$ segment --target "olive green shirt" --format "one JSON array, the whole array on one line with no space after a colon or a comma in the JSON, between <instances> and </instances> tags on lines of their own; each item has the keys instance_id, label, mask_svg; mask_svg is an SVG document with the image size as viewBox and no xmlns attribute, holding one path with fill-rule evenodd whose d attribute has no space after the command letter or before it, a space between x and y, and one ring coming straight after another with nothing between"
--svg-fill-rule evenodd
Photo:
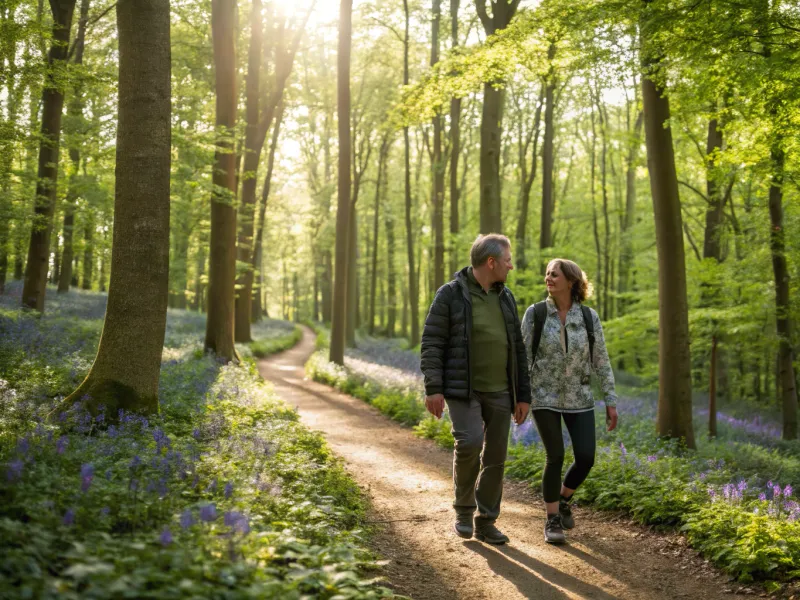
<instances>
[{"instance_id":1,"label":"olive green shirt","mask_svg":"<svg viewBox=\"0 0 800 600\"><path fill-rule=\"evenodd\" d=\"M508 390L507 362L508 358L508 341L504 317L500 303L499 289L492 287L487 294L476 280L470 267L468 271L468 285L472 308L472 327L469 344L470 369L472 389L481 392L499 392Z\"/></svg>"}]
</instances>

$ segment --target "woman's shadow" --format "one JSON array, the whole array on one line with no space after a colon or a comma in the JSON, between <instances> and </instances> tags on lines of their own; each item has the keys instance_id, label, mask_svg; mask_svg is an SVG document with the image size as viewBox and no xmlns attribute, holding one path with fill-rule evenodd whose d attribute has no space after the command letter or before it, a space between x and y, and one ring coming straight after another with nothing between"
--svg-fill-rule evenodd
<instances>
[{"instance_id":1,"label":"woman's shadow","mask_svg":"<svg viewBox=\"0 0 800 600\"><path fill-rule=\"evenodd\" d=\"M605 591L557 569L530 556L511 546L490 546L476 542L466 542L464 546L486 559L489 567L493 572L514 584L524 597L539 600L566 599L576 595L580 597L602 600L617 600L617 596L612 595Z\"/></svg>"}]
</instances>

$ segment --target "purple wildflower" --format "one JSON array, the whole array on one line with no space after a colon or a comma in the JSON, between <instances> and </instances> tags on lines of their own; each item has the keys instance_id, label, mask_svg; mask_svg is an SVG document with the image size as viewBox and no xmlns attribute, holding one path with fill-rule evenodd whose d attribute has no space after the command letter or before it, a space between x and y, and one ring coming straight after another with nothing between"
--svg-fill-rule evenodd
<instances>
[{"instance_id":1,"label":"purple wildflower","mask_svg":"<svg viewBox=\"0 0 800 600\"><path fill-rule=\"evenodd\" d=\"M75 511L72 509L68 509L64 515L62 521L63 525L70 526L74 524L75 516Z\"/></svg>"},{"instance_id":2,"label":"purple wildflower","mask_svg":"<svg viewBox=\"0 0 800 600\"><path fill-rule=\"evenodd\" d=\"M793 494L793 490L792 486L787 484L788 485L784 488L783 493L784 497L789 497Z\"/></svg>"},{"instance_id":3,"label":"purple wildflower","mask_svg":"<svg viewBox=\"0 0 800 600\"><path fill-rule=\"evenodd\" d=\"M169 528L165 526L160 536L160 543L164 546L170 545L173 541L173 537Z\"/></svg>"},{"instance_id":4,"label":"purple wildflower","mask_svg":"<svg viewBox=\"0 0 800 600\"><path fill-rule=\"evenodd\" d=\"M773 487L773 498L780 498L781 496L782 491L779 485L775 484Z\"/></svg>"},{"instance_id":5,"label":"purple wildflower","mask_svg":"<svg viewBox=\"0 0 800 600\"><path fill-rule=\"evenodd\" d=\"M747 484L746 480L742 480L738 483L737 488L740 493L743 493L747 488Z\"/></svg>"},{"instance_id":6,"label":"purple wildflower","mask_svg":"<svg viewBox=\"0 0 800 600\"><path fill-rule=\"evenodd\" d=\"M211 522L217 518L216 506L212 503L202 506L200 509L200 519L206 522Z\"/></svg>"},{"instance_id":7,"label":"purple wildflower","mask_svg":"<svg viewBox=\"0 0 800 600\"><path fill-rule=\"evenodd\" d=\"M762 492L763 493L760 493L758 498L762 501L766 501L766 494Z\"/></svg>"},{"instance_id":8,"label":"purple wildflower","mask_svg":"<svg viewBox=\"0 0 800 600\"><path fill-rule=\"evenodd\" d=\"M192 526L195 522L193 515L190 509L186 509L181 515L180 520L180 524L183 529L187 529Z\"/></svg>"},{"instance_id":9,"label":"purple wildflower","mask_svg":"<svg viewBox=\"0 0 800 600\"><path fill-rule=\"evenodd\" d=\"M81 483L81 490L86 493L91 486L94 474L94 470L93 465L87 463L82 465L80 473Z\"/></svg>"},{"instance_id":10,"label":"purple wildflower","mask_svg":"<svg viewBox=\"0 0 800 600\"><path fill-rule=\"evenodd\" d=\"M657 461L658 457L654 455L648 455L647 460L647 461L652 463Z\"/></svg>"},{"instance_id":11,"label":"purple wildflower","mask_svg":"<svg viewBox=\"0 0 800 600\"><path fill-rule=\"evenodd\" d=\"M24 465L22 460L17 459L9 463L7 473L7 477L9 481L14 481L18 480L21 476L23 471Z\"/></svg>"},{"instance_id":12,"label":"purple wildflower","mask_svg":"<svg viewBox=\"0 0 800 600\"><path fill-rule=\"evenodd\" d=\"M18 443L17 448L18 453L24 456L29 452L30 448L30 444L29 440L26 436L21 439Z\"/></svg>"},{"instance_id":13,"label":"purple wildflower","mask_svg":"<svg viewBox=\"0 0 800 600\"><path fill-rule=\"evenodd\" d=\"M620 443L620 447L621 453L623 457L627 456L627 451L623 443L621 441Z\"/></svg>"},{"instance_id":14,"label":"purple wildflower","mask_svg":"<svg viewBox=\"0 0 800 600\"><path fill-rule=\"evenodd\" d=\"M233 485L231 482L227 482L224 488L224 495L226 499L230 498L233 492Z\"/></svg>"},{"instance_id":15,"label":"purple wildflower","mask_svg":"<svg viewBox=\"0 0 800 600\"><path fill-rule=\"evenodd\" d=\"M56 450L58 454L63 454L69 444L69 440L66 436L62 436L57 440L56 445Z\"/></svg>"},{"instance_id":16,"label":"purple wildflower","mask_svg":"<svg viewBox=\"0 0 800 600\"><path fill-rule=\"evenodd\" d=\"M138 467L142 464L140 457L136 454L132 459L129 465L130 469L134 469Z\"/></svg>"},{"instance_id":17,"label":"purple wildflower","mask_svg":"<svg viewBox=\"0 0 800 600\"><path fill-rule=\"evenodd\" d=\"M138 490L138 483L139 485L138 479L134 478L132 478L129 485L129 489L134 492Z\"/></svg>"},{"instance_id":18,"label":"purple wildflower","mask_svg":"<svg viewBox=\"0 0 800 600\"><path fill-rule=\"evenodd\" d=\"M708 486L707 491L711 499L714 500L716 497L716 490L712 487Z\"/></svg>"}]
</instances>

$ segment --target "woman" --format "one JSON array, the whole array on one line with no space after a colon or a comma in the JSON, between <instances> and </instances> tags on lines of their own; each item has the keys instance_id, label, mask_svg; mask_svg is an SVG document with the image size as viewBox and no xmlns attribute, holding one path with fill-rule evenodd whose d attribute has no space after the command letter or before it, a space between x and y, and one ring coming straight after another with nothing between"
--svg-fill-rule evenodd
<instances>
[{"instance_id":1,"label":"woman","mask_svg":"<svg viewBox=\"0 0 800 600\"><path fill-rule=\"evenodd\" d=\"M532 393L531 411L546 452L546 464L543 476L542 489L547 512L544 541L558 545L566 541L564 530L575 527L570 505L573 493L585 479L593 465L596 452L594 402L589 382L592 369L597 374L604 395L608 431L614 430L617 422L615 383L603 336L602 328L597 313L581 304L591 295L591 287L584 272L573 261L556 258L547 265L545 280L549 297L545 301L528 307L522 323L522 334L527 351ZM562 483L561 475L564 458L564 444L562 434L562 418L572 441L575 458Z\"/></svg>"}]
</instances>

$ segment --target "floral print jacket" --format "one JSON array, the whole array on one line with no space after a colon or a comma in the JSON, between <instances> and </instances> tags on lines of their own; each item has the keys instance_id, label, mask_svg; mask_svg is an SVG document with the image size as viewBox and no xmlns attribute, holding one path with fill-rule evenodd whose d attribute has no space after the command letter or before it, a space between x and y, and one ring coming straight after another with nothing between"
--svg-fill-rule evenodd
<instances>
[{"instance_id":1,"label":"floral print jacket","mask_svg":"<svg viewBox=\"0 0 800 600\"><path fill-rule=\"evenodd\" d=\"M595 311L590 310L593 318L595 337L593 363L591 365L588 336L579 303L574 302L567 314L565 325L567 344L567 353L563 349L561 343L561 324L555 304L552 299L547 298L547 318L544 325L535 363L531 354L534 324L534 308L530 305L525 314L521 325L531 382L532 401L531 410L551 409L563 412L578 412L594 408L594 401L590 385L590 377L592 369L596 373L603 393L606 406L616 406L615 381L605 343L600 319Z\"/></svg>"}]
</instances>

